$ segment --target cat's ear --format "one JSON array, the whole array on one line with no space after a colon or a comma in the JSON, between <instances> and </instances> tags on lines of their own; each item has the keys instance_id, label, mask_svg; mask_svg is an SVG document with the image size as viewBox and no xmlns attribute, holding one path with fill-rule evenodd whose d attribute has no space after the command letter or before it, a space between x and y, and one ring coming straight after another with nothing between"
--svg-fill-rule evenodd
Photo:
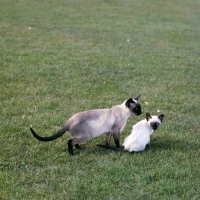
<instances>
[{"instance_id":1,"label":"cat's ear","mask_svg":"<svg viewBox=\"0 0 200 200\"><path fill-rule=\"evenodd\" d=\"M163 113L162 115L161 115L158 117L160 120L162 122L164 115Z\"/></svg>"},{"instance_id":2,"label":"cat's ear","mask_svg":"<svg viewBox=\"0 0 200 200\"><path fill-rule=\"evenodd\" d=\"M133 98L133 99L137 101L139 100L137 99L139 99L141 95L139 95Z\"/></svg>"},{"instance_id":3,"label":"cat's ear","mask_svg":"<svg viewBox=\"0 0 200 200\"><path fill-rule=\"evenodd\" d=\"M131 97L130 99L128 99L125 103L126 107L130 108L135 106L136 102L135 103Z\"/></svg>"},{"instance_id":4,"label":"cat's ear","mask_svg":"<svg viewBox=\"0 0 200 200\"><path fill-rule=\"evenodd\" d=\"M146 119L148 122L150 118L151 119L152 118L150 114L148 113L146 113Z\"/></svg>"}]
</instances>

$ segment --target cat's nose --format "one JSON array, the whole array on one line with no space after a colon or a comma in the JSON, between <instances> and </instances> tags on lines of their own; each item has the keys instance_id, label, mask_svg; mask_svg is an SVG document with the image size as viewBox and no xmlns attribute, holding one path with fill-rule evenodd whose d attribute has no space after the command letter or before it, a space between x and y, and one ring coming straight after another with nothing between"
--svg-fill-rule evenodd
<instances>
[{"instance_id":1,"label":"cat's nose","mask_svg":"<svg viewBox=\"0 0 200 200\"><path fill-rule=\"evenodd\" d=\"M155 130L159 127L157 125L153 125L153 129Z\"/></svg>"}]
</instances>

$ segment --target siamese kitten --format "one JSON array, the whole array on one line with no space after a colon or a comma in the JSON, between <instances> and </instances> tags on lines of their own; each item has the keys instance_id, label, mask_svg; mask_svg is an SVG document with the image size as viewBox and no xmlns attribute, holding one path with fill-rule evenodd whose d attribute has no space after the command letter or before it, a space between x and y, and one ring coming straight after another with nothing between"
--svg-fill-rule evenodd
<instances>
[{"instance_id":1,"label":"siamese kitten","mask_svg":"<svg viewBox=\"0 0 200 200\"><path fill-rule=\"evenodd\" d=\"M145 147L150 145L150 137L154 131L155 130L157 129L162 122L164 116L163 114L158 117L159 116L152 116L148 113L146 113L146 119L143 120L134 125L131 133L124 141L122 145L122 146L125 151L134 152L142 151L146 148Z\"/></svg>"},{"instance_id":2,"label":"siamese kitten","mask_svg":"<svg viewBox=\"0 0 200 200\"><path fill-rule=\"evenodd\" d=\"M131 134L127 137L125 139L122 145L122 149L121 148L109 147L110 146L100 145L96 145L98 146L111 149L113 150L124 150L130 152L136 152L143 151L146 147L150 145L150 137L154 131L155 130L157 129L162 122L164 115L165 114L163 114L159 116L152 116L148 113L146 113L146 119L142 120L133 126Z\"/></svg>"},{"instance_id":3,"label":"siamese kitten","mask_svg":"<svg viewBox=\"0 0 200 200\"><path fill-rule=\"evenodd\" d=\"M116 105L109 109L102 109L90 110L82 112L77 113L70 118L63 127L62 129L55 134L49 137L42 137L36 134L34 130L30 126L30 129L34 137L41 141L51 141L56 139L62 136L67 130L72 137L73 138L68 140L68 150L70 155L73 155L73 146L80 149L79 144L89 139L99 136L106 132L106 139L105 144L109 146L111 135L113 135L116 147L119 148L120 146L120 135L124 128L126 124L127 120L131 114L139 115L142 113L140 104L138 102L140 95L134 98L130 98L120 105Z\"/></svg>"}]
</instances>

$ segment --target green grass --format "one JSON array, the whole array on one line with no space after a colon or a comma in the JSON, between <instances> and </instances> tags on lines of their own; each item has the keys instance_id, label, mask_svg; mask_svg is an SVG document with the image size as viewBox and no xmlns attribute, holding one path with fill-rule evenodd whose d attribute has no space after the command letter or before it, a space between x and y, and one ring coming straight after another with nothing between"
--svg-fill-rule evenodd
<instances>
[{"instance_id":1,"label":"green grass","mask_svg":"<svg viewBox=\"0 0 200 200\"><path fill-rule=\"evenodd\" d=\"M50 1L0 0L0 76L1 82L0 89L1 93L0 109L1 113L0 122L0 199L103 199L107 200L136 199L196 199L200 199L200 117L199 113L200 75L200 35L199 31L200 11L200 2L196 0L174 0L164 1L158 0L142 1L130 0L118 1L100 0L90 1L66 0ZM96 147L96 143L104 143L104 136L84 142L82 151L75 150L75 156L69 156L67 149L67 140L71 137L66 133L61 139L48 143L42 143L33 138L29 130L30 125L41 135L51 135L57 131L63 126L67 119L77 112L90 109L111 107L117 104L121 104L124 100L142 93L140 101L144 113L138 117L132 116L129 120L121 136L121 142L131 131L132 125L145 117L145 113L149 111L152 115L165 114L164 122L158 130L152 135L150 148L139 154L131 154L124 152L116 152Z\"/></svg>"}]
</instances>

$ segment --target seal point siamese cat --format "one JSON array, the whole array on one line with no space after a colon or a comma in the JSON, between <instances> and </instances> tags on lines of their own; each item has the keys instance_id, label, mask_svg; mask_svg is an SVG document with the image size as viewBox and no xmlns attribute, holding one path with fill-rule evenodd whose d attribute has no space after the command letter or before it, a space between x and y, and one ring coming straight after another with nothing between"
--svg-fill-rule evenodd
<instances>
[{"instance_id":1,"label":"seal point siamese cat","mask_svg":"<svg viewBox=\"0 0 200 200\"><path fill-rule=\"evenodd\" d=\"M110 146L100 145L96 145L98 146L111 149L120 151L123 150L130 152L138 152L143 151L146 147L150 145L150 137L154 131L155 130L159 127L162 122L164 115L165 114L163 114L159 116L152 116L148 113L146 113L146 119L140 121L134 125L133 126L131 134L127 137L125 139L122 145L122 148L108 147Z\"/></svg>"},{"instance_id":2,"label":"seal point siamese cat","mask_svg":"<svg viewBox=\"0 0 200 200\"><path fill-rule=\"evenodd\" d=\"M66 123L60 131L53 135L49 137L40 137L30 126L30 129L34 137L43 142L50 141L54 140L61 137L67 130L72 137L73 138L68 140L68 150L70 155L73 155L73 145L80 150L80 146L79 144L89 139L100 136L104 133L106 133L105 145L108 146L110 145L110 139L113 134L114 141L117 148L121 147L120 146L120 135L124 128L126 124L127 120L131 114L135 114L137 116L142 113L140 104L138 103L139 95L134 98L130 98L120 105L116 105L109 109L98 109L81 112L74 114Z\"/></svg>"}]
</instances>

